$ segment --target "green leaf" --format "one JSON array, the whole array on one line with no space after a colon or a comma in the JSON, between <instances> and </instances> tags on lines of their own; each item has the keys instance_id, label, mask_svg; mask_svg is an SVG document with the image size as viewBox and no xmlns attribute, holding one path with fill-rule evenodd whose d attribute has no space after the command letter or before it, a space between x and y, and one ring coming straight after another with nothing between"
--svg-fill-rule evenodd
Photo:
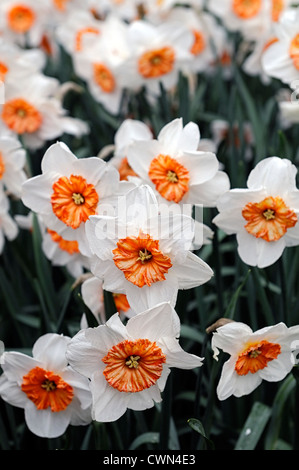
<instances>
[{"instance_id":1,"label":"green leaf","mask_svg":"<svg viewBox=\"0 0 299 470\"><path fill-rule=\"evenodd\" d=\"M279 437L280 429L285 406L289 399L290 394L292 393L295 388L296 384L296 380L292 374L289 374L283 382L282 382L273 402L272 411L272 415L267 434L265 440L265 450L275 450Z\"/></svg>"},{"instance_id":2,"label":"green leaf","mask_svg":"<svg viewBox=\"0 0 299 470\"><path fill-rule=\"evenodd\" d=\"M271 415L271 408L259 402L255 402L252 407L251 411L246 421L235 447L235 450L254 450L266 426Z\"/></svg>"},{"instance_id":3,"label":"green leaf","mask_svg":"<svg viewBox=\"0 0 299 470\"><path fill-rule=\"evenodd\" d=\"M148 432L143 434L142 434L135 439L134 440L131 445L130 444L129 450L134 450L141 446L141 445L148 444L157 444L159 443L160 435L158 432Z\"/></svg>"},{"instance_id":4,"label":"green leaf","mask_svg":"<svg viewBox=\"0 0 299 470\"><path fill-rule=\"evenodd\" d=\"M190 418L188 421L189 426L196 432L201 435L204 439L207 445L212 449L214 449L214 443L206 436L204 428L201 422L198 420L194 418Z\"/></svg>"},{"instance_id":5,"label":"green leaf","mask_svg":"<svg viewBox=\"0 0 299 470\"><path fill-rule=\"evenodd\" d=\"M236 305L242 290L247 281L249 275L251 271L249 269L243 281L237 289L233 296L232 297L227 307L225 312L224 317L227 318L233 319L235 311Z\"/></svg>"}]
</instances>

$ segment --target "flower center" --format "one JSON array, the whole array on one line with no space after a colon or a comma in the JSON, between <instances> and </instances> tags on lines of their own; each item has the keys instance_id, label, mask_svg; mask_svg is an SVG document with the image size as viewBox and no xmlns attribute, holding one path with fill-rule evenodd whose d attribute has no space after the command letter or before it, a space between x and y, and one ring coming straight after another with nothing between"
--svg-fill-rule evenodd
<instances>
[{"instance_id":1,"label":"flower center","mask_svg":"<svg viewBox=\"0 0 299 470\"><path fill-rule=\"evenodd\" d=\"M284 6L285 0L272 0L272 19L275 23L276 22L278 21L283 10L285 5Z\"/></svg>"},{"instance_id":2,"label":"flower center","mask_svg":"<svg viewBox=\"0 0 299 470\"><path fill-rule=\"evenodd\" d=\"M0 62L0 81L4 82L5 78L6 75L8 71L8 67L2 62Z\"/></svg>"},{"instance_id":3,"label":"flower center","mask_svg":"<svg viewBox=\"0 0 299 470\"><path fill-rule=\"evenodd\" d=\"M148 252L146 248L144 250L140 250L139 253L139 258L138 256L137 260L140 260L143 265L144 263L152 258L152 254L149 252Z\"/></svg>"},{"instance_id":4,"label":"flower center","mask_svg":"<svg viewBox=\"0 0 299 470\"><path fill-rule=\"evenodd\" d=\"M235 370L238 375L247 375L248 372L255 373L259 370L263 369L267 366L269 362L277 358L281 351L281 346L275 343L271 343L263 339L262 341L254 343L250 343L239 355L235 365Z\"/></svg>"},{"instance_id":5,"label":"flower center","mask_svg":"<svg viewBox=\"0 0 299 470\"><path fill-rule=\"evenodd\" d=\"M155 384L162 374L163 365L166 361L166 357L156 343L152 342L147 339L140 339L133 341L126 340L112 347L102 361L107 365L103 373L108 383L114 388L122 392L129 392L134 393L139 392L148 388Z\"/></svg>"},{"instance_id":6,"label":"flower center","mask_svg":"<svg viewBox=\"0 0 299 470\"><path fill-rule=\"evenodd\" d=\"M283 200L279 197L268 197L258 203L249 203L242 209L242 215L248 223L244 226L247 232L256 237L261 238L269 242L279 240L286 232L289 228L294 227L297 222L297 216L294 211L287 207Z\"/></svg>"},{"instance_id":7,"label":"flower center","mask_svg":"<svg viewBox=\"0 0 299 470\"><path fill-rule=\"evenodd\" d=\"M189 179L190 179L188 170L182 165L168 155L161 154L154 158L151 162L148 173L151 180L155 185L158 192L167 200L179 203L183 197L189 190Z\"/></svg>"},{"instance_id":8,"label":"flower center","mask_svg":"<svg viewBox=\"0 0 299 470\"><path fill-rule=\"evenodd\" d=\"M112 93L115 89L116 84L115 83L115 79L111 71L103 64L99 63L95 63L94 65L93 63L93 73L94 79L97 85L101 88L103 92L108 93Z\"/></svg>"},{"instance_id":9,"label":"flower center","mask_svg":"<svg viewBox=\"0 0 299 470\"><path fill-rule=\"evenodd\" d=\"M55 215L63 222L74 229L78 228L82 222L84 223L90 216L96 214L96 211L99 200L98 195L93 185L87 183L86 179L81 176L75 175L71 175L68 179L65 175L52 185L53 191L51 198L52 209Z\"/></svg>"},{"instance_id":10,"label":"flower center","mask_svg":"<svg viewBox=\"0 0 299 470\"><path fill-rule=\"evenodd\" d=\"M53 241L53 242L57 243L60 249L67 252L71 255L76 254L74 253L79 253L79 246L77 241L76 240L72 241L69 241L64 239L56 232L52 230L48 229L47 230L47 231L50 235Z\"/></svg>"},{"instance_id":11,"label":"flower center","mask_svg":"<svg viewBox=\"0 0 299 470\"><path fill-rule=\"evenodd\" d=\"M2 179L5 171L5 166L3 156L1 152L0 153L0 180Z\"/></svg>"},{"instance_id":12,"label":"flower center","mask_svg":"<svg viewBox=\"0 0 299 470\"><path fill-rule=\"evenodd\" d=\"M29 371L30 372L23 377L23 381L21 387L22 390L27 396L36 406L40 410L44 410L50 407L52 412L64 411L71 402L74 395L73 388L58 375L50 371L45 370L39 367L35 367Z\"/></svg>"},{"instance_id":13,"label":"flower center","mask_svg":"<svg viewBox=\"0 0 299 470\"><path fill-rule=\"evenodd\" d=\"M236 15L242 19L249 19L254 17L258 14L261 9L262 5L262 0L233 0L232 7L233 11Z\"/></svg>"},{"instance_id":14,"label":"flower center","mask_svg":"<svg viewBox=\"0 0 299 470\"><path fill-rule=\"evenodd\" d=\"M93 27L85 27L77 32L75 39L75 50L77 51L81 51L82 49L82 40L84 35L88 33L91 33L99 36L100 32L97 28Z\"/></svg>"},{"instance_id":15,"label":"flower center","mask_svg":"<svg viewBox=\"0 0 299 470\"><path fill-rule=\"evenodd\" d=\"M206 46L205 40L203 35L200 31L196 30L193 30L194 41L192 46L191 48L191 52L193 55L197 55L201 54L204 50Z\"/></svg>"},{"instance_id":16,"label":"flower center","mask_svg":"<svg viewBox=\"0 0 299 470\"><path fill-rule=\"evenodd\" d=\"M172 71L174 66L175 58L175 53L172 47L167 46L160 49L150 51L146 52L139 58L138 65L138 69L140 74L145 78L156 78L164 75Z\"/></svg>"},{"instance_id":17,"label":"flower center","mask_svg":"<svg viewBox=\"0 0 299 470\"><path fill-rule=\"evenodd\" d=\"M53 0L54 5L57 9L61 11L65 11L66 9L67 2L71 1L69 0Z\"/></svg>"},{"instance_id":18,"label":"flower center","mask_svg":"<svg viewBox=\"0 0 299 470\"><path fill-rule=\"evenodd\" d=\"M42 123L42 116L38 110L32 105L25 100L21 98L17 98L6 102L3 106L2 113L2 118L8 127L18 134L33 133L37 131L40 127Z\"/></svg>"},{"instance_id":19,"label":"flower center","mask_svg":"<svg viewBox=\"0 0 299 470\"><path fill-rule=\"evenodd\" d=\"M84 203L84 201L85 201L83 196L81 195L83 194L77 193L73 193L72 196L72 198L76 205L80 205Z\"/></svg>"},{"instance_id":20,"label":"flower center","mask_svg":"<svg viewBox=\"0 0 299 470\"><path fill-rule=\"evenodd\" d=\"M295 67L295 68L299 70L299 32L293 39L291 42L289 53Z\"/></svg>"},{"instance_id":21,"label":"flower center","mask_svg":"<svg viewBox=\"0 0 299 470\"><path fill-rule=\"evenodd\" d=\"M7 16L9 26L14 32L19 33L25 33L29 31L33 25L35 21L35 14L33 10L27 6L19 4L21 5L16 5L9 10Z\"/></svg>"},{"instance_id":22,"label":"flower center","mask_svg":"<svg viewBox=\"0 0 299 470\"><path fill-rule=\"evenodd\" d=\"M128 237L124 239L120 239L117 244L117 248L112 251L114 263L124 274L126 279L138 287L149 286L156 282L165 280L165 275L171 267L172 265L170 258L162 253L159 248L159 240L154 240L148 235L141 234L137 237Z\"/></svg>"}]
</instances>

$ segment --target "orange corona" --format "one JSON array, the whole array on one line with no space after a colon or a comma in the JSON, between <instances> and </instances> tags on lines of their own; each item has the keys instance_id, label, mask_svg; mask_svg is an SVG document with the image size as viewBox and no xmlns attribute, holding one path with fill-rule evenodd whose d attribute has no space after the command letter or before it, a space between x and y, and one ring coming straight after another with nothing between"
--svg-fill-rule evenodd
<instances>
[{"instance_id":1,"label":"orange corona","mask_svg":"<svg viewBox=\"0 0 299 470\"><path fill-rule=\"evenodd\" d=\"M175 52L172 47L168 46L158 49L157 49L146 52L139 58L138 65L138 71L143 77L147 79L160 77L172 71L174 67L175 59Z\"/></svg>"},{"instance_id":2,"label":"orange corona","mask_svg":"<svg viewBox=\"0 0 299 470\"><path fill-rule=\"evenodd\" d=\"M189 190L189 179L190 179L188 170L182 165L168 155L161 154L154 158L151 162L148 173L151 180L155 185L158 192L167 200L179 203L183 197Z\"/></svg>"},{"instance_id":3,"label":"orange corona","mask_svg":"<svg viewBox=\"0 0 299 470\"><path fill-rule=\"evenodd\" d=\"M242 353L240 353L236 362L235 366L235 370L238 375L246 375L250 372L251 373L255 373L259 370L263 369L268 366L268 362L273 360L277 358L281 351L281 345L263 340L258 342L248 344Z\"/></svg>"},{"instance_id":4,"label":"orange corona","mask_svg":"<svg viewBox=\"0 0 299 470\"><path fill-rule=\"evenodd\" d=\"M233 12L240 18L245 20L250 19L254 17L260 12L262 5L262 0L233 0L232 5Z\"/></svg>"},{"instance_id":5,"label":"orange corona","mask_svg":"<svg viewBox=\"0 0 299 470\"><path fill-rule=\"evenodd\" d=\"M0 62L0 81L4 82L6 75L9 69L8 69L7 65L2 62Z\"/></svg>"},{"instance_id":6,"label":"orange corona","mask_svg":"<svg viewBox=\"0 0 299 470\"><path fill-rule=\"evenodd\" d=\"M99 63L95 63L94 65L93 63L93 74L95 83L101 88L103 92L108 93L112 93L115 89L116 85L114 76L108 67L103 64Z\"/></svg>"},{"instance_id":7,"label":"orange corona","mask_svg":"<svg viewBox=\"0 0 299 470\"><path fill-rule=\"evenodd\" d=\"M129 310L130 308L130 306L127 299L127 296L124 294L113 293L113 297L116 308L118 312L125 312Z\"/></svg>"},{"instance_id":8,"label":"orange corona","mask_svg":"<svg viewBox=\"0 0 299 470\"><path fill-rule=\"evenodd\" d=\"M18 134L30 133L34 133L41 127L42 121L42 116L38 110L35 107L25 100L21 98L18 98L7 101L3 106L2 111L2 118L6 125L11 129Z\"/></svg>"},{"instance_id":9,"label":"orange corona","mask_svg":"<svg viewBox=\"0 0 299 470\"><path fill-rule=\"evenodd\" d=\"M117 244L117 248L112 251L114 263L124 274L126 279L138 287L149 286L156 282L165 280L165 275L171 267L172 265L170 258L162 253L159 248L159 240L154 240L148 235L141 234L137 237L128 237L124 239L120 239Z\"/></svg>"},{"instance_id":10,"label":"orange corona","mask_svg":"<svg viewBox=\"0 0 299 470\"><path fill-rule=\"evenodd\" d=\"M99 36L100 32L97 28L93 27L87 27L78 31L75 38L75 50L77 51L81 51L82 49L82 40L84 35L88 33L90 34L91 33Z\"/></svg>"},{"instance_id":11,"label":"orange corona","mask_svg":"<svg viewBox=\"0 0 299 470\"><path fill-rule=\"evenodd\" d=\"M114 388L122 392L136 393L146 389L154 385L161 376L163 368L163 363L166 363L166 358L161 349L157 346L155 342L152 342L147 339L140 339L133 341L126 340L112 347L102 361L107 365L103 373L108 383Z\"/></svg>"},{"instance_id":12,"label":"orange corona","mask_svg":"<svg viewBox=\"0 0 299 470\"><path fill-rule=\"evenodd\" d=\"M294 66L299 70L299 32L293 39L291 42L289 53L291 58L292 58Z\"/></svg>"},{"instance_id":13,"label":"orange corona","mask_svg":"<svg viewBox=\"0 0 299 470\"><path fill-rule=\"evenodd\" d=\"M285 6L285 0L272 0L272 19L275 23L276 22L278 21Z\"/></svg>"},{"instance_id":14,"label":"orange corona","mask_svg":"<svg viewBox=\"0 0 299 470\"><path fill-rule=\"evenodd\" d=\"M53 0L54 6L60 11L64 11L66 10L67 4L70 0Z\"/></svg>"},{"instance_id":15,"label":"orange corona","mask_svg":"<svg viewBox=\"0 0 299 470\"><path fill-rule=\"evenodd\" d=\"M72 241L69 241L64 239L56 232L52 230L48 229L48 232L54 242L57 243L60 249L67 252L71 255L78 253L79 253L79 246L77 241L76 240Z\"/></svg>"},{"instance_id":16,"label":"orange corona","mask_svg":"<svg viewBox=\"0 0 299 470\"><path fill-rule=\"evenodd\" d=\"M119 166L118 169L121 181L127 180L129 176L137 176L137 175L129 164L128 161L127 157L124 157L121 161Z\"/></svg>"},{"instance_id":17,"label":"orange corona","mask_svg":"<svg viewBox=\"0 0 299 470\"><path fill-rule=\"evenodd\" d=\"M84 223L90 216L96 214L96 211L99 200L98 195L93 185L87 183L86 179L81 176L75 175L71 175L68 179L65 175L53 184L53 191L51 198L52 209L55 215L63 222L74 229L78 228L82 222Z\"/></svg>"},{"instance_id":18,"label":"orange corona","mask_svg":"<svg viewBox=\"0 0 299 470\"><path fill-rule=\"evenodd\" d=\"M268 197L258 203L249 203L243 208L242 213L243 217L249 222L245 225L247 232L256 237L264 239L268 242L277 241L286 233L287 229L294 227L297 222L297 217L293 210L289 209L280 197Z\"/></svg>"},{"instance_id":19,"label":"orange corona","mask_svg":"<svg viewBox=\"0 0 299 470\"><path fill-rule=\"evenodd\" d=\"M16 5L9 10L7 14L7 18L10 29L17 33L25 33L29 31L32 27L35 21L35 14L32 9L25 5L20 4Z\"/></svg>"},{"instance_id":20,"label":"orange corona","mask_svg":"<svg viewBox=\"0 0 299 470\"><path fill-rule=\"evenodd\" d=\"M191 52L193 55L197 55L201 54L204 50L206 46L205 38L201 32L197 30L193 30L194 41L192 46L191 48Z\"/></svg>"},{"instance_id":21,"label":"orange corona","mask_svg":"<svg viewBox=\"0 0 299 470\"><path fill-rule=\"evenodd\" d=\"M23 381L21 387L22 390L27 396L36 406L40 410L44 410L50 408L52 412L57 412L65 410L72 401L74 395L73 388L58 375L51 371L44 370L43 368L35 367L29 371L29 373L23 377Z\"/></svg>"}]
</instances>

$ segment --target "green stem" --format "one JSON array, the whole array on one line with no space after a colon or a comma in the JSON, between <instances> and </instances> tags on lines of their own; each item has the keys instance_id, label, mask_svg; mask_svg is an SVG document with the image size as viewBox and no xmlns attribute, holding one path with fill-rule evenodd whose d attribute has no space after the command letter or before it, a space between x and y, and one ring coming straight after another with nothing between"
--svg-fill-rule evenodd
<instances>
[{"instance_id":1,"label":"green stem","mask_svg":"<svg viewBox=\"0 0 299 470\"><path fill-rule=\"evenodd\" d=\"M163 395L163 398L161 410L161 414L160 437L160 443L159 448L162 450L167 450L169 442L170 425L171 415L172 399L172 395L173 381L172 374L171 372L168 378Z\"/></svg>"}]
</instances>

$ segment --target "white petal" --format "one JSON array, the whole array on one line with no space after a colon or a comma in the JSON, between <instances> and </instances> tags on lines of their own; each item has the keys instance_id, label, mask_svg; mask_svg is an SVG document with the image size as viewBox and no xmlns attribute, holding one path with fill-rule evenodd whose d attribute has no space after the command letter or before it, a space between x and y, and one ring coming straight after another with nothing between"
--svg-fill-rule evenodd
<instances>
[{"instance_id":1,"label":"white petal","mask_svg":"<svg viewBox=\"0 0 299 470\"><path fill-rule=\"evenodd\" d=\"M177 337L180 331L180 321L178 316L173 307L169 302L164 302L131 318L128 322L126 326L128 334L133 338L138 338L142 337L150 340L151 341L156 341L164 336Z\"/></svg>"},{"instance_id":2,"label":"white petal","mask_svg":"<svg viewBox=\"0 0 299 470\"><path fill-rule=\"evenodd\" d=\"M47 214L52 212L52 208L50 200L53 191L52 186L55 180L47 175L39 175L29 179L23 183L22 188L22 200L25 205L34 212L43 214Z\"/></svg>"},{"instance_id":3,"label":"white petal","mask_svg":"<svg viewBox=\"0 0 299 470\"><path fill-rule=\"evenodd\" d=\"M115 421L121 417L126 411L130 398L130 394L125 392L120 392L109 385L102 373L99 372L95 374L91 384L91 390L93 397L93 419L100 422L110 422Z\"/></svg>"},{"instance_id":4,"label":"white petal","mask_svg":"<svg viewBox=\"0 0 299 470\"><path fill-rule=\"evenodd\" d=\"M53 370L58 371L65 368L67 365L67 361L65 355L66 349L69 342L71 338L67 336L56 334L48 333L38 338L33 347L32 351L33 357L46 365L49 370Z\"/></svg>"},{"instance_id":5,"label":"white petal","mask_svg":"<svg viewBox=\"0 0 299 470\"><path fill-rule=\"evenodd\" d=\"M209 281L213 275L213 271L207 263L193 253L189 252L183 264L177 265L177 273L179 289L189 289L194 287L199 286Z\"/></svg>"},{"instance_id":6,"label":"white petal","mask_svg":"<svg viewBox=\"0 0 299 470\"><path fill-rule=\"evenodd\" d=\"M277 157L269 157L259 162L249 175L247 182L248 188L255 189L262 187L266 188L269 195L276 196L283 196L283 194L296 189L296 176L297 170L290 160L284 159Z\"/></svg>"},{"instance_id":7,"label":"white petal","mask_svg":"<svg viewBox=\"0 0 299 470\"><path fill-rule=\"evenodd\" d=\"M35 404L29 400L28 401L25 408L25 417L26 423L31 432L40 437L47 438L53 438L61 436L66 430L70 422L71 416L71 412L69 407L62 411L55 413L52 412L50 408L43 410L38 410Z\"/></svg>"},{"instance_id":8,"label":"white petal","mask_svg":"<svg viewBox=\"0 0 299 470\"><path fill-rule=\"evenodd\" d=\"M67 145L62 142L58 142L50 146L46 152L42 160L41 167L43 173L50 171L51 172L59 173L62 175L68 176L70 174L72 163L76 161L76 157L70 150Z\"/></svg>"},{"instance_id":9,"label":"white petal","mask_svg":"<svg viewBox=\"0 0 299 470\"><path fill-rule=\"evenodd\" d=\"M169 367L173 367L187 370L202 366L203 364L203 359L195 355L188 353L182 349L178 342L175 338L164 337L158 342L162 347L163 352L166 356L166 363Z\"/></svg>"},{"instance_id":10,"label":"white petal","mask_svg":"<svg viewBox=\"0 0 299 470\"><path fill-rule=\"evenodd\" d=\"M215 207L219 198L227 191L230 189L230 183L227 174L221 171L217 171L214 177L208 181L199 185L194 185L190 186L188 196L188 200L192 201L195 204L201 204L207 207Z\"/></svg>"},{"instance_id":11,"label":"white petal","mask_svg":"<svg viewBox=\"0 0 299 470\"><path fill-rule=\"evenodd\" d=\"M285 247L285 242L283 237L277 241L268 242L260 238L257 238L250 234L244 229L237 234L238 247L238 251L239 255L243 261L247 264L251 266L256 266L260 268L268 267L273 264L279 259L283 252Z\"/></svg>"}]
</instances>

